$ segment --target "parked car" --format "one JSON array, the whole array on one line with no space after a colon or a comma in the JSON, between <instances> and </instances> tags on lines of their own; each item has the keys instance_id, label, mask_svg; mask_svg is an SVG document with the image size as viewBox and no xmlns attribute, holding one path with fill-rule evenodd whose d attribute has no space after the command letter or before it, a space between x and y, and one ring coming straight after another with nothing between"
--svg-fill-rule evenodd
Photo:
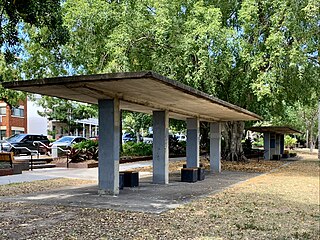
<instances>
[{"instance_id":1,"label":"parked car","mask_svg":"<svg viewBox=\"0 0 320 240\"><path fill-rule=\"evenodd\" d=\"M179 142L182 141L186 141L187 138L186 135L180 134L178 135L176 135L176 137Z\"/></svg>"},{"instance_id":2,"label":"parked car","mask_svg":"<svg viewBox=\"0 0 320 240\"><path fill-rule=\"evenodd\" d=\"M49 145L52 147L57 146L65 149L70 148L73 144L81 142L87 140L86 138L79 136L64 136Z\"/></svg>"},{"instance_id":3,"label":"parked car","mask_svg":"<svg viewBox=\"0 0 320 240\"><path fill-rule=\"evenodd\" d=\"M122 141L123 143L130 142L135 142L136 140L134 136L132 135L134 134L128 133L124 133L122 136Z\"/></svg>"},{"instance_id":4,"label":"parked car","mask_svg":"<svg viewBox=\"0 0 320 240\"><path fill-rule=\"evenodd\" d=\"M143 138L143 142L148 144L152 144L153 142L153 134L149 134L144 137Z\"/></svg>"},{"instance_id":5,"label":"parked car","mask_svg":"<svg viewBox=\"0 0 320 240\"><path fill-rule=\"evenodd\" d=\"M34 141L39 141L43 143L43 144L47 146L49 145L49 141L47 137L47 136L42 135L28 134L15 134L8 138L5 143L2 143L2 150L5 151L10 152L14 152L15 155L24 154L31 154L31 151L38 151L43 154L47 153L47 148L40 144L35 144L34 146Z\"/></svg>"},{"instance_id":6,"label":"parked car","mask_svg":"<svg viewBox=\"0 0 320 240\"><path fill-rule=\"evenodd\" d=\"M131 133L124 133L122 136L122 141L123 143L130 142L134 142L138 141L136 139L136 135L135 135ZM143 141L143 139L141 135L139 135L139 141Z\"/></svg>"}]
</instances>

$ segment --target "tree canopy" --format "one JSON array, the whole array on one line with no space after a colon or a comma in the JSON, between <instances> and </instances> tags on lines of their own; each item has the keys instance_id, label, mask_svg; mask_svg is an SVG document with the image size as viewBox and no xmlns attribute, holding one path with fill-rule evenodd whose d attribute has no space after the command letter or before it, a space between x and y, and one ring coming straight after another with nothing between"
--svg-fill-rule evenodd
<instances>
[{"instance_id":1,"label":"tree canopy","mask_svg":"<svg viewBox=\"0 0 320 240\"><path fill-rule=\"evenodd\" d=\"M59 48L60 44L64 44L68 39L69 35L66 27L63 26L63 21L61 13L61 1L55 0L9 0L11 1L0 0L0 48L0 83L4 81L11 81L15 79L21 79L24 75L20 66L19 63L27 58L27 53L21 41L29 42L29 36L26 30L31 28L34 34L33 43L36 44L45 49L50 50L55 48ZM20 93L4 90L0 85L0 99L10 104L15 104L26 95Z\"/></svg>"},{"instance_id":2,"label":"tree canopy","mask_svg":"<svg viewBox=\"0 0 320 240\"><path fill-rule=\"evenodd\" d=\"M37 41L38 34L34 31L28 31L29 40L25 42L25 49L29 53L23 64L24 73L27 77L55 75L150 70L157 72L262 115L268 122L278 116L284 116L287 107L292 107L298 102L303 106L313 106L320 93L319 68L320 3L316 0L217 0L213 1L201 0L196 1L176 0L109 1L101 0L67 0L63 4L64 25L70 33L70 38L67 44L59 46L57 51L44 49Z\"/></svg>"}]
</instances>

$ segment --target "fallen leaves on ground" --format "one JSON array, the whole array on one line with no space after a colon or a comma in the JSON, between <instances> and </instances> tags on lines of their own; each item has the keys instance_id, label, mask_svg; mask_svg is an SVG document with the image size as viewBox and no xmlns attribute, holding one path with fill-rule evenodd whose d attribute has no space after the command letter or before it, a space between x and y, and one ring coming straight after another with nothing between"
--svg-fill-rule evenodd
<instances>
[{"instance_id":1,"label":"fallen leaves on ground","mask_svg":"<svg viewBox=\"0 0 320 240\"><path fill-rule=\"evenodd\" d=\"M194 201L176 209L160 214L153 214L123 211L108 210L95 208L87 208L23 204L19 203L6 203L0 202L0 239L7 239L203 239L319 239L319 222L320 218L319 203L319 161L307 161L296 161L271 173L256 177L219 193Z\"/></svg>"},{"instance_id":2,"label":"fallen leaves on ground","mask_svg":"<svg viewBox=\"0 0 320 240\"><path fill-rule=\"evenodd\" d=\"M221 165L222 171L235 171L254 172L258 172L263 173L268 172L285 164L288 161L278 161L250 159L250 160L243 162L229 161L223 160L221 161ZM183 166L183 164L187 164L185 160L180 160L182 161L170 161L169 164L169 172L173 172L180 171ZM207 169L205 170L210 170L210 163L208 159L204 158L203 157L200 161L202 165ZM145 172L152 172L152 166L148 166L146 167L137 168L134 170L138 171Z\"/></svg>"},{"instance_id":3,"label":"fallen leaves on ground","mask_svg":"<svg viewBox=\"0 0 320 240\"><path fill-rule=\"evenodd\" d=\"M47 191L49 190L70 186L74 186L87 184L91 184L98 183L95 181L88 180L74 179L61 178L57 179L45 180L39 181L27 182L19 183L15 183L4 185L0 185L0 196L11 196L30 193L37 192Z\"/></svg>"}]
</instances>

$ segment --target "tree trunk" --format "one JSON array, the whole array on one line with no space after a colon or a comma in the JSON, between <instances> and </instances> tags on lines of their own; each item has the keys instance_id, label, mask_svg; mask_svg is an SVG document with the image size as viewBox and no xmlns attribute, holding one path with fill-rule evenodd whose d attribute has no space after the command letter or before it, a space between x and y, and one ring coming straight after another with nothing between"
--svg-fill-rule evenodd
<instances>
[{"instance_id":1,"label":"tree trunk","mask_svg":"<svg viewBox=\"0 0 320 240\"><path fill-rule=\"evenodd\" d=\"M123 123L122 120L123 114L123 110L120 110L120 130L119 128L120 132L119 145L120 153L124 152L123 151L122 138Z\"/></svg>"},{"instance_id":2,"label":"tree trunk","mask_svg":"<svg viewBox=\"0 0 320 240\"><path fill-rule=\"evenodd\" d=\"M314 148L314 144L313 139L314 141L313 136L313 132L314 124L313 120L310 127L310 146L309 144L310 148L310 152L312 153Z\"/></svg>"},{"instance_id":3,"label":"tree trunk","mask_svg":"<svg viewBox=\"0 0 320 240\"><path fill-rule=\"evenodd\" d=\"M306 132L306 148L309 148L309 131L307 128ZM307 127L308 129L308 126L306 126Z\"/></svg>"},{"instance_id":4,"label":"tree trunk","mask_svg":"<svg viewBox=\"0 0 320 240\"><path fill-rule=\"evenodd\" d=\"M320 99L319 97L318 110L318 160L320 160Z\"/></svg>"},{"instance_id":5,"label":"tree trunk","mask_svg":"<svg viewBox=\"0 0 320 240\"><path fill-rule=\"evenodd\" d=\"M206 152L207 154L209 151L210 139L209 135L210 129L210 124L207 122L200 122L200 136L201 134L200 143L200 154L202 150Z\"/></svg>"},{"instance_id":6,"label":"tree trunk","mask_svg":"<svg viewBox=\"0 0 320 240\"><path fill-rule=\"evenodd\" d=\"M244 156L241 141L243 137L244 126L244 122L241 122L237 121L235 122L229 122L225 123L224 128L223 134L225 142L225 149L223 150L225 159L231 161L241 161L246 160L248 159Z\"/></svg>"}]
</instances>

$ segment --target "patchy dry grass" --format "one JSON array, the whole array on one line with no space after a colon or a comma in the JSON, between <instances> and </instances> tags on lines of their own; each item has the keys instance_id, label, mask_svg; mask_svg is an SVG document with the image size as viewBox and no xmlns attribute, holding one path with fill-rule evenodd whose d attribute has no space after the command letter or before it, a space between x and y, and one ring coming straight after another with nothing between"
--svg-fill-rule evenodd
<instances>
[{"instance_id":1,"label":"patchy dry grass","mask_svg":"<svg viewBox=\"0 0 320 240\"><path fill-rule=\"evenodd\" d=\"M263 173L271 171L271 170L279 167L288 162L286 161L269 161L263 160L251 159L245 162L234 162L222 160L221 165L222 171L235 171L254 172L258 172ZM186 160L182 160L180 161L170 161L169 164L169 172L173 172L180 171L182 167L186 162ZM204 158L203 157L200 161L206 169L206 170L210 170L210 164L208 159ZM152 172L152 166L147 166L149 167L144 167L134 169L137 171L146 172Z\"/></svg>"},{"instance_id":2,"label":"patchy dry grass","mask_svg":"<svg viewBox=\"0 0 320 240\"><path fill-rule=\"evenodd\" d=\"M59 188L70 186L75 186L80 185L98 183L95 181L77 179L73 179L59 178L60 179L55 179L38 181L19 183L15 183L4 185L0 185L0 196L11 196L25 194L29 193L46 191Z\"/></svg>"},{"instance_id":3,"label":"patchy dry grass","mask_svg":"<svg viewBox=\"0 0 320 240\"><path fill-rule=\"evenodd\" d=\"M7 239L203 239L319 239L320 212L319 207L319 161L309 159L307 160L294 162L271 173L259 176L221 192L193 202L176 209L160 214L153 214L97 209L39 205L35 206L26 204L14 203L0 203L0 239Z\"/></svg>"}]
</instances>

